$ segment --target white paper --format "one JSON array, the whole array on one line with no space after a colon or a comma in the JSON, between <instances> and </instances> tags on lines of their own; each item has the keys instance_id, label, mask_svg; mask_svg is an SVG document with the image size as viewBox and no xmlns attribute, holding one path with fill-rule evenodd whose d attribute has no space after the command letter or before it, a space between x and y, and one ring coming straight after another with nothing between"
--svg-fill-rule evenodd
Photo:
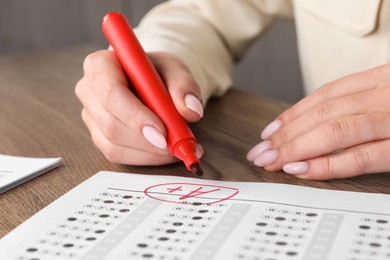
<instances>
[{"instance_id":1,"label":"white paper","mask_svg":"<svg viewBox=\"0 0 390 260\"><path fill-rule=\"evenodd\" d=\"M60 158L32 158L20 157L4 155L0 154L0 194L21 184L31 179L60 165Z\"/></svg>"},{"instance_id":2,"label":"white paper","mask_svg":"<svg viewBox=\"0 0 390 260\"><path fill-rule=\"evenodd\" d=\"M325 190L289 185L265 183L247 183L212 181L188 178L131 174L107 172L100 172L75 188L48 206L0 240L0 259L38 259L42 260L55 259L108 259L112 260L135 259L165 259L169 260L190 259L240 259L263 260L278 259L337 260L390 259L390 195Z\"/></svg>"}]
</instances>

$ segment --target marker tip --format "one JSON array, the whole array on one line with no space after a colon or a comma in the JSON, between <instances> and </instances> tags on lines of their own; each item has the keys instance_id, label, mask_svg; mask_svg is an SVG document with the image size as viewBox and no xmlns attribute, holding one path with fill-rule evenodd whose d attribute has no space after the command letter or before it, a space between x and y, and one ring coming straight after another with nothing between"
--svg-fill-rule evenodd
<instances>
[{"instance_id":1,"label":"marker tip","mask_svg":"<svg viewBox=\"0 0 390 260\"><path fill-rule=\"evenodd\" d=\"M203 175L203 171L198 163L195 163L191 165L191 172L199 176L202 176Z\"/></svg>"}]
</instances>

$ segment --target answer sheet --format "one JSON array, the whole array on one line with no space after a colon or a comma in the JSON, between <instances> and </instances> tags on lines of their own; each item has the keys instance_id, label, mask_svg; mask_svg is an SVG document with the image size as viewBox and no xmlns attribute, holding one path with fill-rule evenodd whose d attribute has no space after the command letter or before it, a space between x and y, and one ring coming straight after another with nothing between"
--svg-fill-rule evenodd
<instances>
[{"instance_id":1,"label":"answer sheet","mask_svg":"<svg viewBox=\"0 0 390 260\"><path fill-rule=\"evenodd\" d=\"M113 260L136 259L164 259L168 260L203 259L234 259L269 260L274 259L337 260L390 259L390 195L361 193L325 190L283 184L224 182L189 178L105 172L99 172L39 212L0 240L0 255L2 260L9 259L17 260L38 259L42 260L55 259L108 259Z\"/></svg>"},{"instance_id":2,"label":"answer sheet","mask_svg":"<svg viewBox=\"0 0 390 260\"><path fill-rule=\"evenodd\" d=\"M32 158L12 156L0 154L0 194L19 185L52 169L59 166L61 158Z\"/></svg>"}]
</instances>

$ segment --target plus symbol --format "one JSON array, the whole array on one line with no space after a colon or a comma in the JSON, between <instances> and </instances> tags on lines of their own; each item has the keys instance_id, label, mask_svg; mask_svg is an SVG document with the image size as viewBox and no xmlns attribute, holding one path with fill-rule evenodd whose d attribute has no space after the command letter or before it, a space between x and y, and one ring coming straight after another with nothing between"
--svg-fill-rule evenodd
<instances>
[{"instance_id":1,"label":"plus symbol","mask_svg":"<svg viewBox=\"0 0 390 260\"><path fill-rule=\"evenodd\" d=\"M168 188L166 189L170 192L168 193L172 193L176 191L182 191L182 186L179 186L175 188Z\"/></svg>"}]
</instances>

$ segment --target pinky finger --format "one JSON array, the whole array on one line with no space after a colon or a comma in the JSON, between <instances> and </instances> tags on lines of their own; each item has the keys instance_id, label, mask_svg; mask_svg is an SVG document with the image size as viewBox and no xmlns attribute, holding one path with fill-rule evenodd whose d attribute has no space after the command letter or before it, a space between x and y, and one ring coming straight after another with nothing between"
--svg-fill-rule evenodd
<instances>
[{"instance_id":1,"label":"pinky finger","mask_svg":"<svg viewBox=\"0 0 390 260\"><path fill-rule=\"evenodd\" d=\"M390 171L390 165L387 160L390 156L390 139L378 141L367 143L352 147L341 152L324 156L301 162L297 162L289 163L283 166L283 170L287 173L293 174L302 179L319 180L327 180L332 179L347 178L365 174L385 172Z\"/></svg>"}]
</instances>

